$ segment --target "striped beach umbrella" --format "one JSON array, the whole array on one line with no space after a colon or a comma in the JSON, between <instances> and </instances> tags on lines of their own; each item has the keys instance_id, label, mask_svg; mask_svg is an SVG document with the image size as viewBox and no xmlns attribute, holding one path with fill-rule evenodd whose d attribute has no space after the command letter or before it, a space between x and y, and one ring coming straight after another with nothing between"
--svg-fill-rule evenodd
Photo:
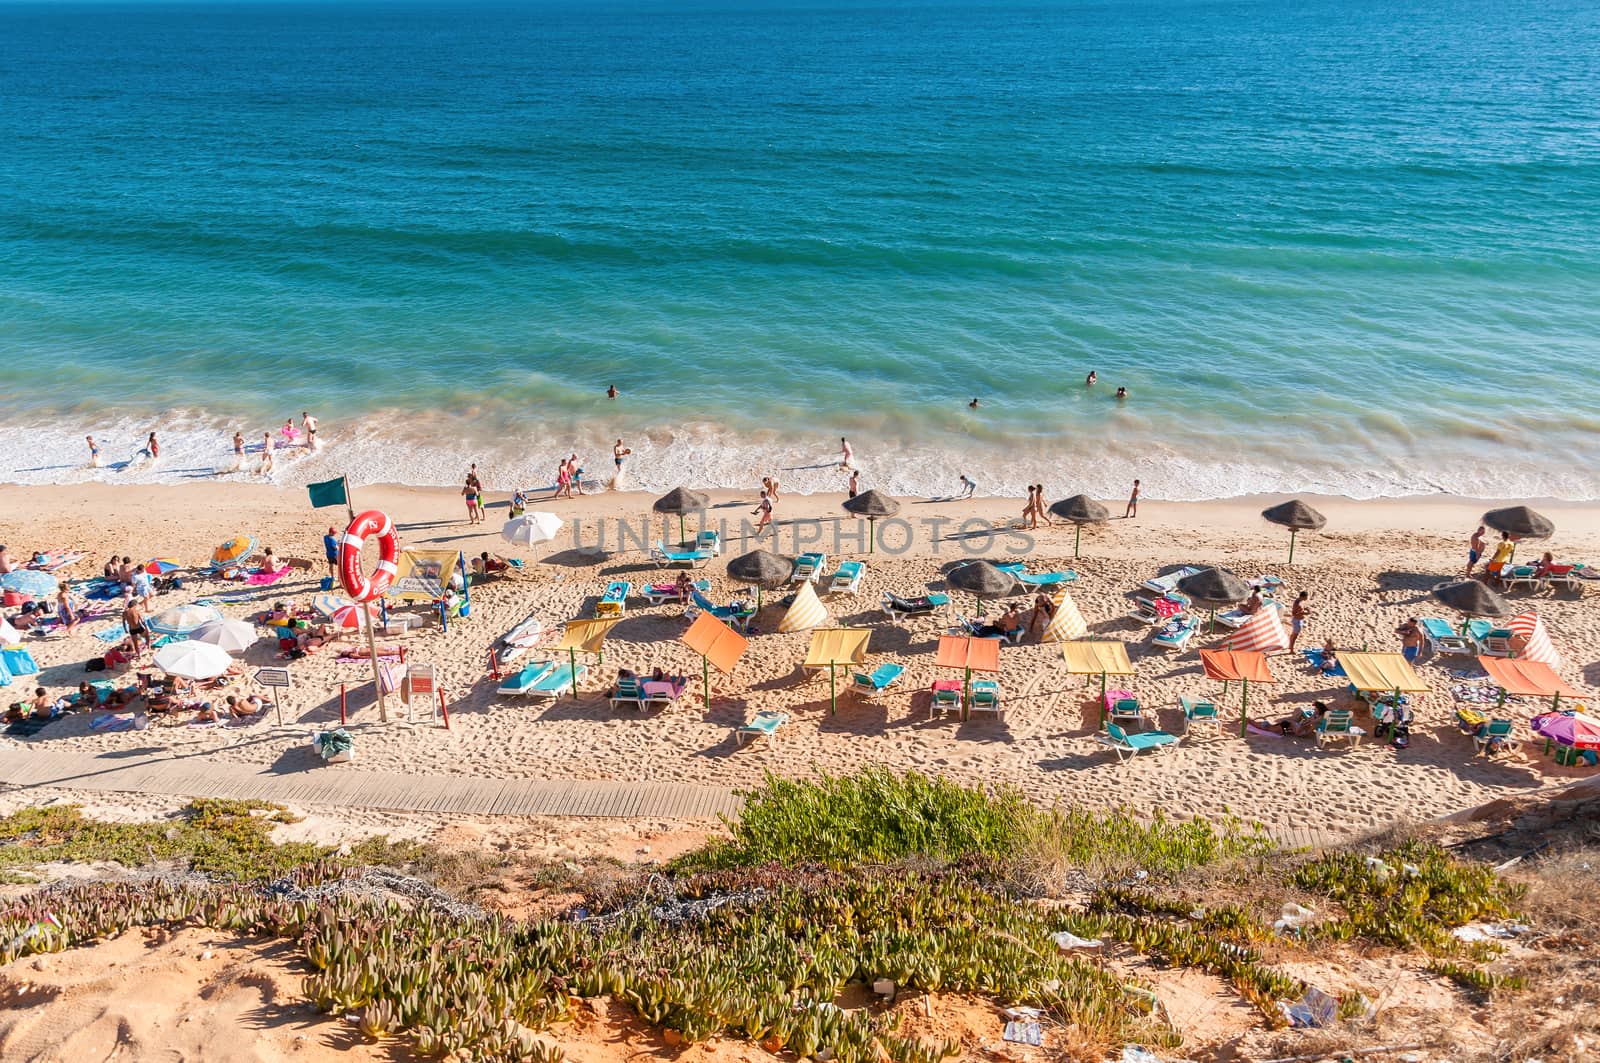
<instances>
[{"instance_id":1,"label":"striped beach umbrella","mask_svg":"<svg viewBox=\"0 0 1600 1063\"><path fill-rule=\"evenodd\" d=\"M214 608L193 604L186 604L167 609L148 621L148 628L156 634L172 636L178 638L187 638L198 629L205 625L222 619L221 614Z\"/></svg>"},{"instance_id":2,"label":"striped beach umbrella","mask_svg":"<svg viewBox=\"0 0 1600 1063\"><path fill-rule=\"evenodd\" d=\"M1554 670L1560 669L1562 665L1561 657L1555 648L1543 623L1537 612L1530 610L1511 619L1508 626L1513 635L1513 644L1518 647L1517 658L1544 663Z\"/></svg>"},{"instance_id":3,"label":"striped beach umbrella","mask_svg":"<svg viewBox=\"0 0 1600 1063\"><path fill-rule=\"evenodd\" d=\"M172 558L159 557L148 560L140 568L147 574L159 576L168 574L181 568L181 563Z\"/></svg>"},{"instance_id":4,"label":"striped beach umbrella","mask_svg":"<svg viewBox=\"0 0 1600 1063\"><path fill-rule=\"evenodd\" d=\"M332 612L328 617L329 621L334 627L347 630L354 630L361 626L362 607L354 604L346 604ZM375 622L380 622L380 609L377 602L369 602L365 607L367 615Z\"/></svg>"},{"instance_id":5,"label":"striped beach umbrella","mask_svg":"<svg viewBox=\"0 0 1600 1063\"><path fill-rule=\"evenodd\" d=\"M18 569L0 576L0 590L10 591L27 596L42 598L54 595L58 588L58 581L55 576L43 571L26 569Z\"/></svg>"},{"instance_id":6,"label":"striped beach umbrella","mask_svg":"<svg viewBox=\"0 0 1600 1063\"><path fill-rule=\"evenodd\" d=\"M246 559L256 551L258 541L252 536L240 534L232 537L215 548L211 556L212 563L216 565L231 565Z\"/></svg>"},{"instance_id":7,"label":"striped beach umbrella","mask_svg":"<svg viewBox=\"0 0 1600 1063\"><path fill-rule=\"evenodd\" d=\"M311 603L313 611L319 616L326 618L330 617L340 609L354 604L350 599L341 595L330 593L320 593L313 596Z\"/></svg>"},{"instance_id":8,"label":"striped beach umbrella","mask_svg":"<svg viewBox=\"0 0 1600 1063\"><path fill-rule=\"evenodd\" d=\"M1289 643L1277 608L1268 606L1261 609L1221 644L1223 648L1238 651L1255 651L1263 653L1271 653L1287 650Z\"/></svg>"},{"instance_id":9,"label":"striped beach umbrella","mask_svg":"<svg viewBox=\"0 0 1600 1063\"><path fill-rule=\"evenodd\" d=\"M1082 637L1088 633L1087 625L1069 593L1066 589L1061 589L1053 598L1054 612L1041 637L1041 641L1065 641Z\"/></svg>"},{"instance_id":10,"label":"striped beach umbrella","mask_svg":"<svg viewBox=\"0 0 1600 1063\"><path fill-rule=\"evenodd\" d=\"M828 617L825 607L818 597L810 581L803 581L792 603L778 627L779 632L784 633L799 631L812 628L826 621Z\"/></svg>"}]
</instances>

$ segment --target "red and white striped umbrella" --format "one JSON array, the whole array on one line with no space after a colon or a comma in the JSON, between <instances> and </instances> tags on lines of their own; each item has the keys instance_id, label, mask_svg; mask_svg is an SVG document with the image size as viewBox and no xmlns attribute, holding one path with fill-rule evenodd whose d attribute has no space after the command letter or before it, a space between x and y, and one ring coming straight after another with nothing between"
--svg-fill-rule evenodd
<instances>
[{"instance_id":1,"label":"red and white striped umbrella","mask_svg":"<svg viewBox=\"0 0 1600 1063\"><path fill-rule=\"evenodd\" d=\"M354 630L361 626L361 607L351 603L334 610L328 621L337 628ZM381 610L375 601L365 605L365 609L374 622L379 622L381 618Z\"/></svg>"},{"instance_id":2,"label":"red and white striped umbrella","mask_svg":"<svg viewBox=\"0 0 1600 1063\"><path fill-rule=\"evenodd\" d=\"M1555 670L1561 667L1561 657L1555 648L1541 619L1536 612L1531 610L1513 618L1507 626L1513 634L1513 644L1518 647L1516 656L1520 659L1545 663Z\"/></svg>"},{"instance_id":3,"label":"red and white striped umbrella","mask_svg":"<svg viewBox=\"0 0 1600 1063\"><path fill-rule=\"evenodd\" d=\"M1278 652L1288 648L1289 642L1277 608L1266 606L1261 609L1221 644L1223 648L1236 651L1256 651L1264 653Z\"/></svg>"}]
</instances>

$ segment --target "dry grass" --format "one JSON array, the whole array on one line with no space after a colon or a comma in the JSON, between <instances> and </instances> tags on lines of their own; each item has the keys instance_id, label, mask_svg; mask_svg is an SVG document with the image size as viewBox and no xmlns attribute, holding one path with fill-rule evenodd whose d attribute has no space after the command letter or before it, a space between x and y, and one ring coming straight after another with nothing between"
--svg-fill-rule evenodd
<instances>
[{"instance_id":1,"label":"dry grass","mask_svg":"<svg viewBox=\"0 0 1600 1063\"><path fill-rule=\"evenodd\" d=\"M1490 1007L1493 1028L1502 1032L1503 1038L1493 1051L1472 1057L1483 1063L1552 1063L1600 1058L1600 848L1582 847L1556 852L1526 864L1513 878L1528 888L1522 909L1539 933L1504 961L1505 966L1528 979L1529 992L1496 996Z\"/></svg>"}]
</instances>

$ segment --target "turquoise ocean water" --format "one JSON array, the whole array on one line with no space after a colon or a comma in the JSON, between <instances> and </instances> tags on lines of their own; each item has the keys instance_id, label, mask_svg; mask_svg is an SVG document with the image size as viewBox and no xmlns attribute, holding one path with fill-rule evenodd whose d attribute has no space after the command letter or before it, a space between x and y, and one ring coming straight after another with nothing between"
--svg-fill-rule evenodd
<instances>
[{"instance_id":1,"label":"turquoise ocean water","mask_svg":"<svg viewBox=\"0 0 1600 1063\"><path fill-rule=\"evenodd\" d=\"M1600 496L1600 4L1578 2L1299 0L986 3L532 0L528 3L0 4L0 480L184 480L225 464L233 428L252 438L307 408L322 418L329 448L279 463L285 483L347 471L365 480L452 483L476 459L496 486L548 483L555 459L573 449L600 470L617 435L633 446L635 485L743 486L776 469L793 489L842 489L827 461L848 433L869 484L909 493L949 490L963 471L994 492L1042 479L1050 493L1119 493L1138 475L1152 497L1197 498L1272 491ZM160 463L92 471L79 468L91 430L118 466L154 427L166 445Z\"/></svg>"}]
</instances>

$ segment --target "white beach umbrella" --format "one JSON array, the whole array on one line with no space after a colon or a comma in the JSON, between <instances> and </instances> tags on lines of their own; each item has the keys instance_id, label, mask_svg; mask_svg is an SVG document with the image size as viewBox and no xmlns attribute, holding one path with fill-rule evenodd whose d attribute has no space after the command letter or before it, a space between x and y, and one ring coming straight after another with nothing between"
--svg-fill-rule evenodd
<instances>
[{"instance_id":1,"label":"white beach umbrella","mask_svg":"<svg viewBox=\"0 0 1600 1063\"><path fill-rule=\"evenodd\" d=\"M215 608L192 604L184 604L167 609L148 621L149 629L157 634L186 638L203 625L223 619Z\"/></svg>"},{"instance_id":2,"label":"white beach umbrella","mask_svg":"<svg viewBox=\"0 0 1600 1063\"><path fill-rule=\"evenodd\" d=\"M247 621L227 619L208 622L195 629L191 635L191 641L214 645L231 654L241 653L256 642L258 638L255 626Z\"/></svg>"},{"instance_id":3,"label":"white beach umbrella","mask_svg":"<svg viewBox=\"0 0 1600 1063\"><path fill-rule=\"evenodd\" d=\"M155 666L170 675L198 680L215 678L225 673L233 662L228 653L218 646L208 643L187 640L170 644L157 651L154 658Z\"/></svg>"},{"instance_id":4,"label":"white beach umbrella","mask_svg":"<svg viewBox=\"0 0 1600 1063\"><path fill-rule=\"evenodd\" d=\"M531 512L507 521L502 528L501 535L504 540L516 544L530 546L553 540L565 522L551 512Z\"/></svg>"}]
</instances>

